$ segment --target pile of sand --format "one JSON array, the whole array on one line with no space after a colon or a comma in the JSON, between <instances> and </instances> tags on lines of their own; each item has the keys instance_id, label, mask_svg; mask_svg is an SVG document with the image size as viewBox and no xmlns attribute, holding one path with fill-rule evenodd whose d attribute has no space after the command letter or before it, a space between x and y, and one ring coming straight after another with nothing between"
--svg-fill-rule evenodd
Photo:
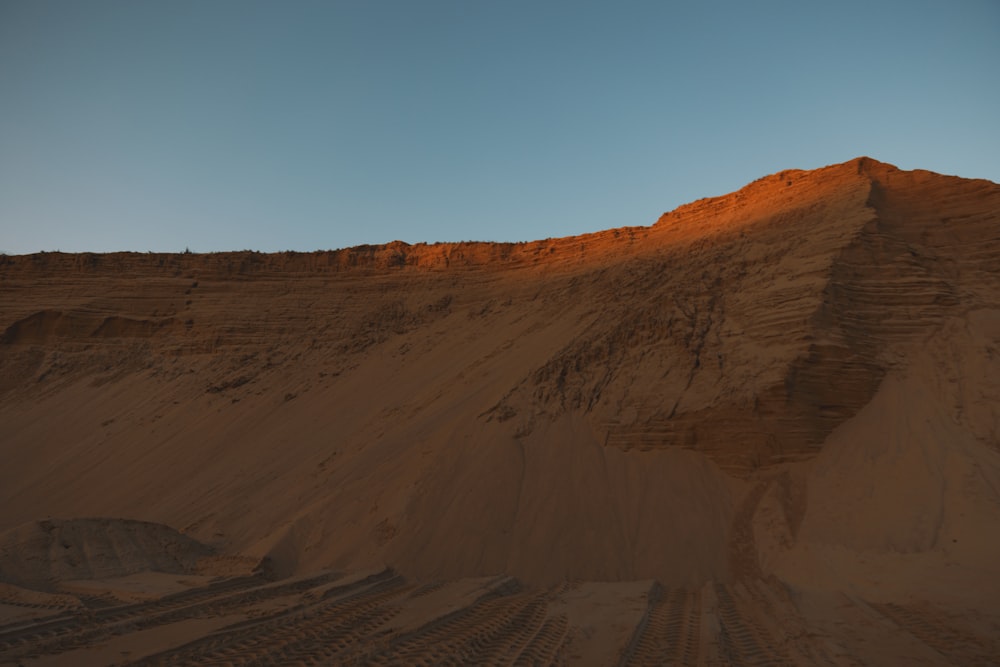
<instances>
[{"instance_id":1,"label":"pile of sand","mask_svg":"<svg viewBox=\"0 0 1000 667\"><path fill-rule=\"evenodd\" d=\"M53 589L59 582L72 580L103 579L150 571L181 574L196 572L199 561L214 554L211 548L166 526L147 522L107 519L49 519L24 524L0 534L0 582L38 590Z\"/></svg>"}]
</instances>

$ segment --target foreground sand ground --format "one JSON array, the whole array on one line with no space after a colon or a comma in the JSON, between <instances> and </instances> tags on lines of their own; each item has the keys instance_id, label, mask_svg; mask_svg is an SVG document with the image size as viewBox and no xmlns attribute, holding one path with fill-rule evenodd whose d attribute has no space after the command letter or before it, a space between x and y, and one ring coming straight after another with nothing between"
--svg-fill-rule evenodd
<instances>
[{"instance_id":1,"label":"foreground sand ground","mask_svg":"<svg viewBox=\"0 0 1000 667\"><path fill-rule=\"evenodd\" d=\"M816 171L775 173L723 198L701 200L665 215L656 225L522 244L393 244L319 253L39 255L0 258L0 661L12 664L1000 664L1000 211L1000 185L919 171L907 172L864 158Z\"/></svg>"},{"instance_id":2,"label":"foreground sand ground","mask_svg":"<svg viewBox=\"0 0 1000 667\"><path fill-rule=\"evenodd\" d=\"M150 665L485 664L690 665L763 664L993 664L999 649L994 627L985 617L956 616L929 604L874 603L847 594L811 595L794 602L783 587L761 581L733 584L709 583L699 589L665 589L651 581L622 583L571 582L526 591L509 577L485 577L418 585L387 570L348 576L328 571L269 583L257 576L227 578L192 587L146 602L104 606L91 599L87 612L38 604L32 621L8 622L0 633L0 648L9 662L42 665L124 664Z\"/></svg>"}]
</instances>

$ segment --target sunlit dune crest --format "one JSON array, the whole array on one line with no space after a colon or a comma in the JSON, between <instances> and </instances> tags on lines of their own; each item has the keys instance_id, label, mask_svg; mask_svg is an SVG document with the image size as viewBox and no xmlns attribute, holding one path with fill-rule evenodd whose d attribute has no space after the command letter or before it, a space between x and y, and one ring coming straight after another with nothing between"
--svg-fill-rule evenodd
<instances>
[{"instance_id":1,"label":"sunlit dune crest","mask_svg":"<svg viewBox=\"0 0 1000 667\"><path fill-rule=\"evenodd\" d=\"M181 664L430 664L449 660L472 664L992 664L1000 645L1000 185L858 159L821 169L773 173L729 195L696 201L665 214L655 224L525 243L388 244L309 253L41 254L0 258L0 660L18 662Z\"/></svg>"}]
</instances>

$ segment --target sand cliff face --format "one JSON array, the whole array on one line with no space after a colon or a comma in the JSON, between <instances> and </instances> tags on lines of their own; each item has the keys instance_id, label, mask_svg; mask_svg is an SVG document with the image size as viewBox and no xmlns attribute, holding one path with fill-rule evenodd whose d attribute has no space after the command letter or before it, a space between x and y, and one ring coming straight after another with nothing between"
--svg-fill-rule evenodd
<instances>
[{"instance_id":1,"label":"sand cliff face","mask_svg":"<svg viewBox=\"0 0 1000 667\"><path fill-rule=\"evenodd\" d=\"M672 586L772 573L793 579L816 578L818 553L924 554L916 570L949 562L986 567L1000 555L997 539L973 536L1000 520L1000 185L923 172L907 172L864 158L812 172L790 171L766 177L729 196L695 202L665 215L653 226L520 244L393 244L317 253L42 255L0 257L0 452L0 530L45 517L112 516L165 523L225 551L266 555L287 572L388 563L419 579L507 573L528 581L657 579Z\"/></svg>"}]
</instances>

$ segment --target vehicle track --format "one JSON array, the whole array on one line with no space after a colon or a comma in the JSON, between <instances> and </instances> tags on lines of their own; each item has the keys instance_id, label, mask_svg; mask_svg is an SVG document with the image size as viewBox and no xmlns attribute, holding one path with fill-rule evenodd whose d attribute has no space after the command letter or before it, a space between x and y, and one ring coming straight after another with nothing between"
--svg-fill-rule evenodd
<instances>
[{"instance_id":1,"label":"vehicle track","mask_svg":"<svg viewBox=\"0 0 1000 667\"><path fill-rule=\"evenodd\" d=\"M66 604L51 604L32 602L26 601L13 596L6 596L0 595L0 604L28 609L34 609L54 612L69 611L79 608ZM0 625L0 632L2 632L4 626Z\"/></svg>"},{"instance_id":2,"label":"vehicle track","mask_svg":"<svg viewBox=\"0 0 1000 667\"><path fill-rule=\"evenodd\" d=\"M398 662L430 665L449 659L470 660L471 656L490 644L507 637L511 628L523 624L524 615L531 613L530 602L526 595L518 595L511 598L496 598L474 606L468 613L433 627L428 628L396 646L391 657Z\"/></svg>"},{"instance_id":3,"label":"vehicle track","mask_svg":"<svg viewBox=\"0 0 1000 667\"><path fill-rule=\"evenodd\" d=\"M500 634L485 640L478 646L477 655L477 663L485 665L503 665L510 664L521 652L530 641L532 637L530 629L540 627L545 620L546 606L536 600L522 609L511 622L511 627L525 629L521 632L511 632Z\"/></svg>"},{"instance_id":4,"label":"vehicle track","mask_svg":"<svg viewBox=\"0 0 1000 667\"><path fill-rule=\"evenodd\" d=\"M516 664L550 665L561 664L565 661L561 659L564 647L568 644L570 627L565 616L560 615L553 618L548 618L537 631L525 648L520 653L515 660Z\"/></svg>"},{"instance_id":5,"label":"vehicle track","mask_svg":"<svg viewBox=\"0 0 1000 667\"><path fill-rule=\"evenodd\" d=\"M399 611L386 603L413 590L414 586L397 576L372 582L357 592L345 597L325 599L315 603L283 611L264 618L235 624L210 635L176 648L136 661L136 665L164 665L329 664L333 661L340 662L338 656L348 649L360 645Z\"/></svg>"},{"instance_id":6,"label":"vehicle track","mask_svg":"<svg viewBox=\"0 0 1000 667\"><path fill-rule=\"evenodd\" d=\"M433 593L439 590L445 586L446 582L440 581L442 582L436 582L423 585L418 588L412 593L410 594L410 598L419 598Z\"/></svg>"},{"instance_id":7,"label":"vehicle track","mask_svg":"<svg viewBox=\"0 0 1000 667\"><path fill-rule=\"evenodd\" d=\"M715 584L715 593L718 601L719 641L722 655L730 664L763 666L792 664L791 660L779 649L775 638L740 611L727 585Z\"/></svg>"},{"instance_id":8,"label":"vehicle track","mask_svg":"<svg viewBox=\"0 0 1000 667\"><path fill-rule=\"evenodd\" d=\"M339 578L340 574L324 573L317 576L276 585L257 575L223 580L204 587L180 592L152 601L92 610L69 617L62 617L12 629L7 633L0 632L0 655L9 660L29 658L60 653L90 645L106 637L125 634L190 618L224 615L271 598L292 595Z\"/></svg>"},{"instance_id":9,"label":"vehicle track","mask_svg":"<svg viewBox=\"0 0 1000 667\"><path fill-rule=\"evenodd\" d=\"M554 597L573 589L577 584L567 584L547 591L532 593L507 592L485 597L449 616L430 623L404 636L391 638L383 649L368 656L368 664L438 665L447 664L506 665L517 664L560 664L562 652L569 639L570 626L565 616L548 617L548 606Z\"/></svg>"},{"instance_id":10,"label":"vehicle track","mask_svg":"<svg viewBox=\"0 0 1000 667\"><path fill-rule=\"evenodd\" d=\"M7 659L19 659L59 653L90 645L101 638L117 634L123 634L186 617L212 614L211 603L221 596L252 586L258 586L264 581L256 576L221 581L208 586L167 596L155 601L90 610L67 617L45 620L0 634L0 654Z\"/></svg>"},{"instance_id":11,"label":"vehicle track","mask_svg":"<svg viewBox=\"0 0 1000 667\"><path fill-rule=\"evenodd\" d=\"M971 633L955 627L943 619L942 615L930 609L892 603L869 603L869 606L934 650L945 657L955 665L998 665L998 653L1000 642L990 642Z\"/></svg>"},{"instance_id":12,"label":"vehicle track","mask_svg":"<svg viewBox=\"0 0 1000 667\"><path fill-rule=\"evenodd\" d=\"M697 663L699 653L700 619L700 592L674 589L665 593L659 592L651 602L630 643L623 653L619 665L689 665Z\"/></svg>"}]
</instances>

